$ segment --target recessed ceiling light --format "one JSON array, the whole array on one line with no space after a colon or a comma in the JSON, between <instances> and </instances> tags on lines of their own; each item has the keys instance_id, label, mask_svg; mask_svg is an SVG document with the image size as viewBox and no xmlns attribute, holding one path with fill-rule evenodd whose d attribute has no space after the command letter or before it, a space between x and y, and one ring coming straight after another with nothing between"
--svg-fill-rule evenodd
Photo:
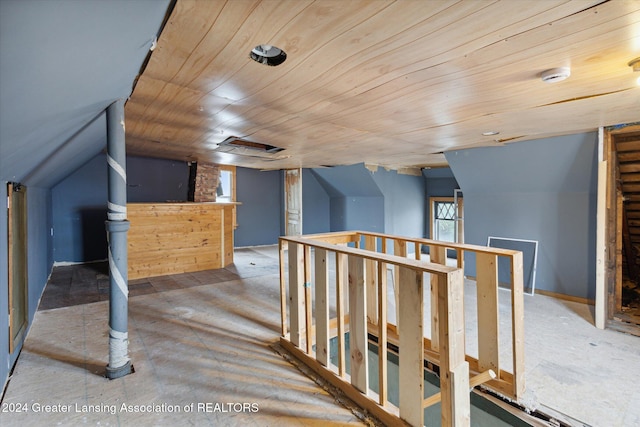
<instances>
[{"instance_id":1,"label":"recessed ceiling light","mask_svg":"<svg viewBox=\"0 0 640 427\"><path fill-rule=\"evenodd\" d=\"M541 73L541 78L543 82L548 83L553 83L561 81L567 79L570 75L570 67L559 67L557 68L550 69Z\"/></svg>"},{"instance_id":2,"label":"recessed ceiling light","mask_svg":"<svg viewBox=\"0 0 640 427\"><path fill-rule=\"evenodd\" d=\"M628 63L628 66L632 67L633 71L636 72L640 71L640 57L639 57L632 60Z\"/></svg>"},{"instance_id":3,"label":"recessed ceiling light","mask_svg":"<svg viewBox=\"0 0 640 427\"><path fill-rule=\"evenodd\" d=\"M270 45L265 44L261 44L253 48L250 53L250 58L257 62L267 65L272 66L276 66L282 64L286 60L287 56L285 52L281 49L277 47Z\"/></svg>"},{"instance_id":4,"label":"recessed ceiling light","mask_svg":"<svg viewBox=\"0 0 640 427\"><path fill-rule=\"evenodd\" d=\"M495 131L486 131L488 132L483 132L482 135L485 136L490 136L497 135L501 132Z\"/></svg>"}]
</instances>

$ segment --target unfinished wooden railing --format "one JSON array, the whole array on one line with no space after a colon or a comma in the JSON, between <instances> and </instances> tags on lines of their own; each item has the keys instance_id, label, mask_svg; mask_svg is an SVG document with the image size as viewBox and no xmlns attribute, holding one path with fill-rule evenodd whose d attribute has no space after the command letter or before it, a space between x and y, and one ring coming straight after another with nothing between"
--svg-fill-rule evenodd
<instances>
[{"instance_id":1,"label":"unfinished wooden railing","mask_svg":"<svg viewBox=\"0 0 640 427\"><path fill-rule=\"evenodd\" d=\"M284 237L280 239L280 273L282 325L282 345L329 382L342 390L359 405L368 410L388 425L422 425L424 408L442 400L442 425L469 425L469 387L484 383L501 393L516 399L523 393L522 275L521 252L364 232L342 232L299 237ZM457 251L458 267L462 266L465 252L476 252L478 291L479 354L478 359L465 355L463 269L445 266L447 247ZM514 375L500 368L498 335L497 256L508 256L512 262L512 314ZM387 401L387 343L399 347L399 409ZM442 392L424 399L423 379L424 359L439 366ZM369 336L377 336L379 394L369 389L367 349ZM397 309L396 325L387 322L387 266L395 271L393 283ZM424 284L431 282L431 339L424 338ZM431 263L407 258L407 244L414 244L418 255L422 244L430 245ZM349 330L351 371L348 375L345 368L345 333ZM337 336L337 365L331 364L329 340ZM288 250L289 319L287 313L286 250ZM330 277L329 260L335 260L334 277ZM335 283L335 300L330 299L330 283ZM335 317L330 319L330 305L335 304ZM393 246L395 256L385 253ZM345 295L349 301L345 308Z\"/></svg>"},{"instance_id":2,"label":"unfinished wooden railing","mask_svg":"<svg viewBox=\"0 0 640 427\"><path fill-rule=\"evenodd\" d=\"M478 351L478 358L466 355L472 372L479 373L492 369L498 377L484 385L518 402L525 390L524 369L524 309L522 252L513 250L416 238L403 237L371 232L353 231L349 238L357 246L372 251L386 252L392 248L395 255L406 257L408 253L408 246L414 246L413 257L419 259L421 255L421 248L424 244L429 247L430 262L445 265L447 260L446 254L448 249L456 251L456 263L459 268L464 268L465 256L471 253L475 254L476 272ZM500 358L498 287L498 257L505 257L510 265L511 305L511 349L512 373L504 370ZM431 283L431 339L425 339L425 358L437 364L439 344L437 299L439 279L436 277ZM376 276L369 274L367 284L370 289L376 289ZM369 293L368 307L374 307L378 304L374 295ZM398 302L398 291L397 286L393 291ZM370 321L377 325L377 319L372 317ZM370 264L367 271L373 268Z\"/></svg>"}]
</instances>

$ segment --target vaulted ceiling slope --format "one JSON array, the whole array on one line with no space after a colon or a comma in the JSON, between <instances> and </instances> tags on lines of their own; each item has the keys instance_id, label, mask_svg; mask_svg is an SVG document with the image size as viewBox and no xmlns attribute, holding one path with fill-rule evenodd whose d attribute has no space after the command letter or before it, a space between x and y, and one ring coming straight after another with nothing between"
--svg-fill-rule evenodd
<instances>
[{"instance_id":1,"label":"vaulted ceiling slope","mask_svg":"<svg viewBox=\"0 0 640 427\"><path fill-rule=\"evenodd\" d=\"M640 0L501 0L313 0L179 0L146 69L126 107L128 148L132 153L177 159L207 161L268 169L366 163L395 168L434 166L447 163L441 152L594 130L598 127L640 120L640 89L628 61L640 56ZM259 44L278 46L288 55L284 64L270 67L250 60L250 51ZM243 148L233 153L219 143L232 136L285 149L271 154ZM541 81L541 72L557 67L571 67L569 79L551 84ZM495 130L499 135L482 135Z\"/></svg>"},{"instance_id":2,"label":"vaulted ceiling slope","mask_svg":"<svg viewBox=\"0 0 640 427\"><path fill-rule=\"evenodd\" d=\"M170 0L130 0L124 1L88 0L0 0L0 180L22 182L29 185L49 187L84 163L103 148L106 142L105 108L116 99L129 96L136 78L166 15Z\"/></svg>"}]
</instances>

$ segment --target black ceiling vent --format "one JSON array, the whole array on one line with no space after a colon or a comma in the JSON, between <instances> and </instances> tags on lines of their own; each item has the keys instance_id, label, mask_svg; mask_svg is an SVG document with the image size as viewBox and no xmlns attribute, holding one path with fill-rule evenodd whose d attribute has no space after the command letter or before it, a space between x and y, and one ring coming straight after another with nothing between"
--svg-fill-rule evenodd
<instances>
[{"instance_id":1,"label":"black ceiling vent","mask_svg":"<svg viewBox=\"0 0 640 427\"><path fill-rule=\"evenodd\" d=\"M272 66L277 66L281 64L286 60L287 56L285 52L281 49L277 47L265 44L261 44L253 48L250 53L250 58L257 62L267 65Z\"/></svg>"},{"instance_id":2,"label":"black ceiling vent","mask_svg":"<svg viewBox=\"0 0 640 427\"><path fill-rule=\"evenodd\" d=\"M242 156L260 157L274 159L280 159L289 157L276 154L284 150L284 148L276 147L272 145L262 144L258 142L248 141L245 139L239 138L236 136L230 136L230 137L221 142L214 151L230 154L234 154Z\"/></svg>"}]
</instances>

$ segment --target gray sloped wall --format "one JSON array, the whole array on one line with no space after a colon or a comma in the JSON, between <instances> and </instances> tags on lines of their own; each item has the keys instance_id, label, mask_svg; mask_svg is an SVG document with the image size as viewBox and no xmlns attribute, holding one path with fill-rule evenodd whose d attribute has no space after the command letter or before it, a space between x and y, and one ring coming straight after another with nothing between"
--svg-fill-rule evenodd
<instances>
[{"instance_id":1,"label":"gray sloped wall","mask_svg":"<svg viewBox=\"0 0 640 427\"><path fill-rule=\"evenodd\" d=\"M593 132L510 144L506 146L453 151L444 153L464 194L465 221L464 226L466 243L486 245L488 236L535 240L539 242L535 288L593 300L595 294L595 246L597 159L597 134ZM475 276L475 259L469 258L466 263L466 274Z\"/></svg>"}]
</instances>

